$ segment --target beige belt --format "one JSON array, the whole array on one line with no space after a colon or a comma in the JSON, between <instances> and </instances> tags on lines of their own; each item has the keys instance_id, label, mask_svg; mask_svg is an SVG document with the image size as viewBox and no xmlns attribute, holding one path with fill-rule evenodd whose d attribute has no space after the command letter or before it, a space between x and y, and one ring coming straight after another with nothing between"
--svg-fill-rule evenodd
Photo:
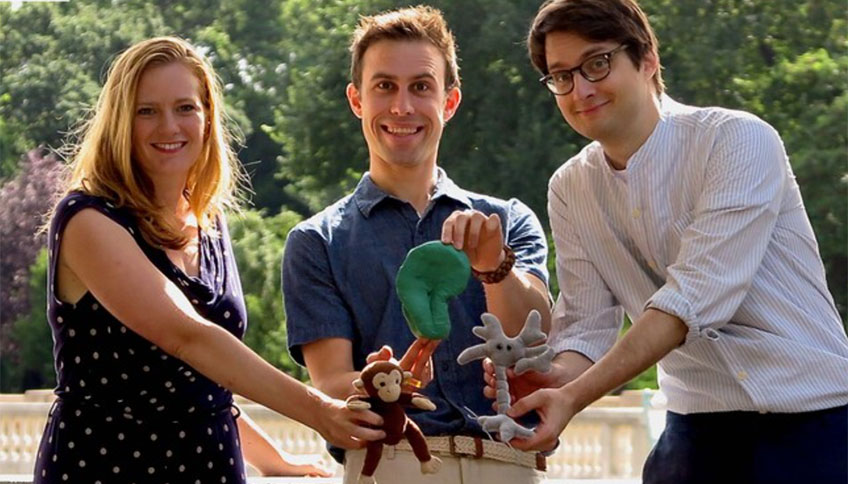
<instances>
[{"instance_id":1,"label":"beige belt","mask_svg":"<svg viewBox=\"0 0 848 484\"><path fill-rule=\"evenodd\" d=\"M512 448L503 443L490 440L485 440L478 437L460 436L433 436L425 438L431 453L461 457L485 458L518 465L546 472L546 457L540 453L531 453ZM397 450L412 451L408 441L404 439L395 446Z\"/></svg>"}]
</instances>

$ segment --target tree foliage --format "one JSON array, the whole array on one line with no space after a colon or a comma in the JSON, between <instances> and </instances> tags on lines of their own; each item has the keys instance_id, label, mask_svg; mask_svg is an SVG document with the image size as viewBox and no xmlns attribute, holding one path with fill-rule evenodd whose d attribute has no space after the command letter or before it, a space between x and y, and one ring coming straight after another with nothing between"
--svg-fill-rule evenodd
<instances>
[{"instance_id":1,"label":"tree foliage","mask_svg":"<svg viewBox=\"0 0 848 484\"><path fill-rule=\"evenodd\" d=\"M0 1L0 176L4 190L32 165L25 153L37 146L60 147L67 132L83 120L96 99L109 59L132 43L153 35L177 35L189 39L208 54L224 85L229 116L244 138L239 156L253 183L256 210L231 220L250 311L249 344L278 365L289 370L279 287L279 259L288 227L300 216L307 216L351 190L367 165L367 151L357 119L350 112L343 92L348 81L348 42L359 16L409 4L398 0L289 0L271 3L258 0L144 0L96 0L53 4L25 3L16 9ZM832 0L641 0L661 41L660 52L669 94L682 102L747 110L765 119L781 133L816 233L832 292L843 319L848 319L848 206L848 89L848 45L843 3ZM431 4L442 9L458 41L463 93L462 106L448 125L440 149L440 163L461 186L503 197L517 197L528 203L545 222L546 181L552 172L587 142L567 127L527 59L523 40L539 3L504 0L432 0ZM36 241L11 273L3 265L3 350L11 323L44 304L24 303L8 313L9 301L28 301L30 279L26 275L41 242ZM12 230L2 223L4 265L11 242L28 236L23 226ZM16 208L17 198L0 206L2 217L33 213Z\"/></svg>"}]
</instances>

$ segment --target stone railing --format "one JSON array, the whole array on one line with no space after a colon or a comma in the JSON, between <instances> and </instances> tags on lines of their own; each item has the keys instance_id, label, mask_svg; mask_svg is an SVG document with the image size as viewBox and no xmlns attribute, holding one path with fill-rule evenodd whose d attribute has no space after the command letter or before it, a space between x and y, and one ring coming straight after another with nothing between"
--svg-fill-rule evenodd
<instances>
[{"instance_id":1,"label":"stone railing","mask_svg":"<svg viewBox=\"0 0 848 484\"><path fill-rule=\"evenodd\" d=\"M640 392L626 392L620 396L609 396L592 405L576 416L562 434L560 447L548 460L548 479L578 478L583 479L630 479L638 477L657 430L649 425L650 420L657 421L658 411L648 409L651 393ZM0 474L30 474L39 442L53 397L50 391L39 390L20 395L0 395ZM238 406L257 422L280 447L293 454L320 454L330 467L335 466L336 475L341 475L341 468L334 463L325 452L323 439L311 429L252 402L242 401Z\"/></svg>"}]
</instances>

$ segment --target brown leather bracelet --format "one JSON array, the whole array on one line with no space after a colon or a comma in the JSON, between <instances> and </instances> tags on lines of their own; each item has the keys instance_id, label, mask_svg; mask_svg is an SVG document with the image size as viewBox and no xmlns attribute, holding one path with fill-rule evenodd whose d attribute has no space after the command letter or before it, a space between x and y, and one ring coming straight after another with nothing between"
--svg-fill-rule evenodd
<instances>
[{"instance_id":1,"label":"brown leather bracelet","mask_svg":"<svg viewBox=\"0 0 848 484\"><path fill-rule=\"evenodd\" d=\"M499 267L492 271L481 272L471 268L473 277L485 284L493 284L501 282L507 276L514 266L516 259L515 253L513 251L508 245L504 245L503 249L505 256Z\"/></svg>"}]
</instances>

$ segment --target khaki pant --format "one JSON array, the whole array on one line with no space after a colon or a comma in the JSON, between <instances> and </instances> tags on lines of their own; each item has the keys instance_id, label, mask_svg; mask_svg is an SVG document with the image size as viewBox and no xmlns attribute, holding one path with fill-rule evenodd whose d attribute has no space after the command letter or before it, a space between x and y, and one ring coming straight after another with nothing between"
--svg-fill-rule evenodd
<instances>
[{"instance_id":1,"label":"khaki pant","mask_svg":"<svg viewBox=\"0 0 848 484\"><path fill-rule=\"evenodd\" d=\"M378 484L521 484L525 483L540 484L544 476L543 473L531 468L484 458L478 459L471 457L456 457L449 455L437 455L442 461L441 470L436 474L423 475L420 471L420 464L411 451L395 450L387 446L384 451L374 476ZM344 484L356 484L365 458L365 448L360 450L346 451L345 462Z\"/></svg>"}]
</instances>

